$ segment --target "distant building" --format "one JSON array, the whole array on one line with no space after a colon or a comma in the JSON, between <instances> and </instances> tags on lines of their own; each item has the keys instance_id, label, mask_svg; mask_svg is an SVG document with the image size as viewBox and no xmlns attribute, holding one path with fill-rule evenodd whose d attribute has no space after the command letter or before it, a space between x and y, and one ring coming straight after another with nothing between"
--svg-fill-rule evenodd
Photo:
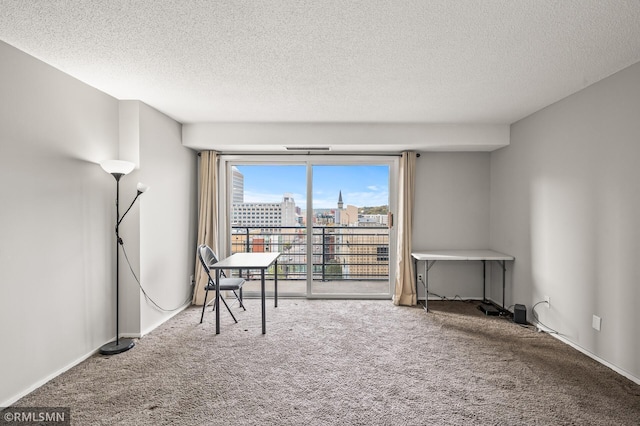
<instances>
[{"instance_id":1,"label":"distant building","mask_svg":"<svg viewBox=\"0 0 640 426\"><path fill-rule=\"evenodd\" d=\"M336 223L336 213L333 209L328 211L324 211L316 213L314 217L314 224L319 225L328 225Z\"/></svg>"},{"instance_id":2,"label":"distant building","mask_svg":"<svg viewBox=\"0 0 640 426\"><path fill-rule=\"evenodd\" d=\"M388 214L376 214L374 215L360 215L358 218L358 226L384 226L388 225Z\"/></svg>"},{"instance_id":3,"label":"distant building","mask_svg":"<svg viewBox=\"0 0 640 426\"><path fill-rule=\"evenodd\" d=\"M344 266L344 273L354 279L378 279L389 276L389 235L387 229L372 229L365 227L351 227L342 231L341 238L340 253L338 253L339 260Z\"/></svg>"},{"instance_id":4,"label":"distant building","mask_svg":"<svg viewBox=\"0 0 640 426\"><path fill-rule=\"evenodd\" d=\"M331 235L334 239L336 249L329 253L328 260L337 260L343 274L357 280L380 279L389 275L389 240L388 229L371 229L372 226L376 228L388 225L388 216L383 214L369 215L360 215L358 207L349 205L345 208L341 191L340 190L335 217L336 224L349 227Z\"/></svg>"},{"instance_id":5,"label":"distant building","mask_svg":"<svg viewBox=\"0 0 640 426\"><path fill-rule=\"evenodd\" d=\"M343 226L358 226L358 207L351 205L347 205L345 209L342 194L340 189L337 205L337 209L334 215L334 223Z\"/></svg>"},{"instance_id":6,"label":"distant building","mask_svg":"<svg viewBox=\"0 0 640 426\"><path fill-rule=\"evenodd\" d=\"M278 203L233 203L232 210L232 223L237 226L243 226L256 228L267 227L296 226L298 225L299 216L296 211L295 201L291 193L284 193L282 202Z\"/></svg>"},{"instance_id":7,"label":"distant building","mask_svg":"<svg viewBox=\"0 0 640 426\"><path fill-rule=\"evenodd\" d=\"M351 205L347 205L346 208L342 209L340 215L340 225L345 226L358 226L358 207Z\"/></svg>"},{"instance_id":8,"label":"distant building","mask_svg":"<svg viewBox=\"0 0 640 426\"><path fill-rule=\"evenodd\" d=\"M237 167L233 166L232 169L232 203L235 204L244 203L244 175L239 171Z\"/></svg>"},{"instance_id":9,"label":"distant building","mask_svg":"<svg viewBox=\"0 0 640 426\"><path fill-rule=\"evenodd\" d=\"M283 200L281 204L281 226L298 226L298 216L294 199L292 193L285 193L283 196Z\"/></svg>"}]
</instances>

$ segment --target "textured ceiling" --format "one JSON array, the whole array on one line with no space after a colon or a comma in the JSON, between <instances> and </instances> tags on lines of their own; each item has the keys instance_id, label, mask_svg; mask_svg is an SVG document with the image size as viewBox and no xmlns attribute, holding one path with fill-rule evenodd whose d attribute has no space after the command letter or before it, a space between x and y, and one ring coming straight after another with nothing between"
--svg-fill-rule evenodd
<instances>
[{"instance_id":1,"label":"textured ceiling","mask_svg":"<svg viewBox=\"0 0 640 426\"><path fill-rule=\"evenodd\" d=\"M640 0L507 0L501 1L403 0L239 1L173 0L42 1L0 0L0 39L117 98L141 100L181 122L282 122L511 123L626 67L640 61Z\"/></svg>"}]
</instances>

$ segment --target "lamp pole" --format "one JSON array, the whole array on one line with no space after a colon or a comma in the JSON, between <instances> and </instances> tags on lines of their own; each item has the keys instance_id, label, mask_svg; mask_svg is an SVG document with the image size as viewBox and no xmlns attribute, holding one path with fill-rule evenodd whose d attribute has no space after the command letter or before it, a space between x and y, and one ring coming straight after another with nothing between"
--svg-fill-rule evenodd
<instances>
[{"instance_id":1,"label":"lamp pole","mask_svg":"<svg viewBox=\"0 0 640 426\"><path fill-rule=\"evenodd\" d=\"M133 348L135 344L133 339L126 338L120 339L119 334L119 245L124 245L119 233L119 226L123 219L132 207L140 195L148 189L148 186L141 183L137 184L137 194L121 218L119 207L119 185L120 179L134 169L135 164L127 161L117 160L107 160L100 163L101 167L115 178L116 182L116 223L115 227L116 245L116 269L115 273L116 283L116 290L115 294L116 300L116 311L115 315L116 329L116 335L115 340L100 347L100 353L106 355L111 355L121 353Z\"/></svg>"},{"instance_id":2,"label":"lamp pole","mask_svg":"<svg viewBox=\"0 0 640 426\"><path fill-rule=\"evenodd\" d=\"M132 339L120 339L119 334L119 245L123 243L119 235L119 225L121 221L119 210L119 186L120 178L125 174L121 173L112 173L116 181L116 224L115 228L116 242L116 310L115 318L116 324L116 340L113 342L107 343L100 348L100 353L104 355L111 355L121 353L133 348L135 344ZM140 193L138 191L138 194L132 203L135 202Z\"/></svg>"}]
</instances>

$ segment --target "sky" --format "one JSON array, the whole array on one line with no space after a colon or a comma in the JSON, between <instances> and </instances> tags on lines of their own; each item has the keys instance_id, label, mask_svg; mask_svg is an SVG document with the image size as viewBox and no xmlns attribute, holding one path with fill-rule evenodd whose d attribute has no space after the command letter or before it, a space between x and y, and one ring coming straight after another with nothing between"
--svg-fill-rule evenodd
<instances>
[{"instance_id":1,"label":"sky","mask_svg":"<svg viewBox=\"0 0 640 426\"><path fill-rule=\"evenodd\" d=\"M337 202L341 190L344 206L353 205L358 207L388 205L389 189L389 167L385 165L316 165L312 167L313 175L313 209L337 209ZM306 211L306 165L237 165L238 170L244 175L244 202L281 202L284 193L292 193L296 206Z\"/></svg>"}]
</instances>

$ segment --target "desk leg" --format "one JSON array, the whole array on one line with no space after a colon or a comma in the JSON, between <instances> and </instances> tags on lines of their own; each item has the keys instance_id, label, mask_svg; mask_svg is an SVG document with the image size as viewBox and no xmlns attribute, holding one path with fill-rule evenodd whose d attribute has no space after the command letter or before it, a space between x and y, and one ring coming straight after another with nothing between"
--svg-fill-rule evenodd
<instances>
[{"instance_id":1,"label":"desk leg","mask_svg":"<svg viewBox=\"0 0 640 426\"><path fill-rule=\"evenodd\" d=\"M425 301L424 308L428 313L428 286L429 282L428 273L429 269L430 269L428 260L425 260L424 265L425 263L425 272L424 276L425 282L424 281L425 293Z\"/></svg>"},{"instance_id":2,"label":"desk leg","mask_svg":"<svg viewBox=\"0 0 640 426\"><path fill-rule=\"evenodd\" d=\"M265 268L261 268L261 297L262 319L262 334L266 334L266 313L265 290Z\"/></svg>"},{"instance_id":3,"label":"desk leg","mask_svg":"<svg viewBox=\"0 0 640 426\"><path fill-rule=\"evenodd\" d=\"M420 305L419 304L418 295L418 282L417 275L418 275L417 271L418 263L416 258L413 258L414 272L415 289L416 297L416 304Z\"/></svg>"},{"instance_id":4,"label":"desk leg","mask_svg":"<svg viewBox=\"0 0 640 426\"><path fill-rule=\"evenodd\" d=\"M220 289L219 285L220 281L220 269L216 269L216 286L215 307L216 329L216 334L220 334L220 311L219 307L220 293Z\"/></svg>"},{"instance_id":5,"label":"desk leg","mask_svg":"<svg viewBox=\"0 0 640 426\"><path fill-rule=\"evenodd\" d=\"M504 312L505 308L505 291L506 265L506 261L501 261L503 262L498 262L502 267L502 309Z\"/></svg>"},{"instance_id":6,"label":"desk leg","mask_svg":"<svg viewBox=\"0 0 640 426\"><path fill-rule=\"evenodd\" d=\"M486 260L482 260L483 268L483 297L482 301L485 302L486 300Z\"/></svg>"},{"instance_id":7,"label":"desk leg","mask_svg":"<svg viewBox=\"0 0 640 426\"><path fill-rule=\"evenodd\" d=\"M277 259L274 264L275 266L274 290L274 307L278 307L278 273L277 275L278 269L278 264Z\"/></svg>"}]
</instances>

